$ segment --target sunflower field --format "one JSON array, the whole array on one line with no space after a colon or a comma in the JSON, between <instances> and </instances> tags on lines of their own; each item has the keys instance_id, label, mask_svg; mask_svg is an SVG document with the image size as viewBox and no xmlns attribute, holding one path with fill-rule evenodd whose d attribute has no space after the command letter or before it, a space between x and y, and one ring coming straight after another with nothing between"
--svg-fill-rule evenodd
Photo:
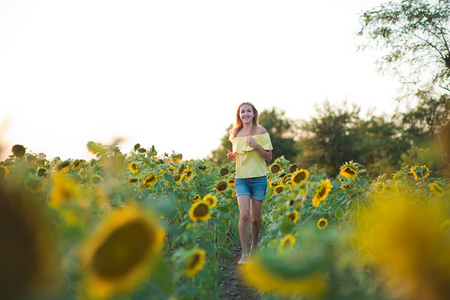
<instances>
[{"instance_id":1,"label":"sunflower field","mask_svg":"<svg viewBox=\"0 0 450 300\"><path fill-rule=\"evenodd\" d=\"M234 192L234 163L216 165L204 160L183 160L181 153L159 155L154 147L145 148L138 144L126 155L118 147L89 142L86 147L97 157L89 161L78 159L47 159L45 155L28 152L23 145L15 145L10 156L0 164L0 299L221 299L219 283L224 275L219 263L220 259L233 259L230 247L239 244L238 224L239 210ZM268 167L269 190L263 206L261 239L258 250L252 253L248 263L239 267L241 279L264 299L448 299L450 291L450 197L448 180L422 165L406 166L392 175L381 175L375 180L370 180L361 164L351 161L343 164L337 178L328 178L323 170L314 168L306 169L279 156Z\"/></svg>"}]
</instances>

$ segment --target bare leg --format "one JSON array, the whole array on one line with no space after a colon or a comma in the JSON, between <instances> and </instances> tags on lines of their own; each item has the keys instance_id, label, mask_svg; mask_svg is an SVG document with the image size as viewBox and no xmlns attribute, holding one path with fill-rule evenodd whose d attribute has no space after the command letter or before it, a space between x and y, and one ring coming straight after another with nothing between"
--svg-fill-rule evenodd
<instances>
[{"instance_id":1,"label":"bare leg","mask_svg":"<svg viewBox=\"0 0 450 300\"><path fill-rule=\"evenodd\" d=\"M242 252L242 254L248 254L249 227L250 217L250 196L248 195L241 195L243 196L238 196L238 201L240 212L238 227L240 237Z\"/></svg>"},{"instance_id":2,"label":"bare leg","mask_svg":"<svg viewBox=\"0 0 450 300\"><path fill-rule=\"evenodd\" d=\"M262 222L261 221L261 215L262 205L263 201L257 200L253 200L252 198L251 203L251 224L252 244L251 249L254 250L257 248L259 234L261 227Z\"/></svg>"}]
</instances>

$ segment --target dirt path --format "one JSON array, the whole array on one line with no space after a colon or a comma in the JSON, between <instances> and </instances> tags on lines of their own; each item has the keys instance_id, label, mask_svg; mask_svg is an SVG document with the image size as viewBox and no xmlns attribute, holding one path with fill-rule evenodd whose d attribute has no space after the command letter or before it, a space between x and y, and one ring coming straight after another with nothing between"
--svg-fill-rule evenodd
<instances>
[{"instance_id":1,"label":"dirt path","mask_svg":"<svg viewBox=\"0 0 450 300\"><path fill-rule=\"evenodd\" d=\"M220 258L220 263L222 271L224 275L220 283L220 287L222 292L220 299L241 299L258 300L261 298L257 292L245 286L239 272L237 263L240 258L240 248L234 247L231 249L233 256L231 259Z\"/></svg>"}]
</instances>

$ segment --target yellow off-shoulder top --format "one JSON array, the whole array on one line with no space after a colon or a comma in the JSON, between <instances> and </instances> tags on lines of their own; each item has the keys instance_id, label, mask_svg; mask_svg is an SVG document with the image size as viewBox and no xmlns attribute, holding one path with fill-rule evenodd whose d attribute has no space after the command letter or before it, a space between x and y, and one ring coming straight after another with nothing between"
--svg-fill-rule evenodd
<instances>
[{"instance_id":1,"label":"yellow off-shoulder top","mask_svg":"<svg viewBox=\"0 0 450 300\"><path fill-rule=\"evenodd\" d=\"M246 145L246 137L236 137L231 140L233 152L236 156L236 178L248 178L265 176L267 173L267 168L264 160L258 152L253 147ZM259 145L265 150L272 150L273 148L270 138L269 134L267 133L252 136Z\"/></svg>"}]
</instances>

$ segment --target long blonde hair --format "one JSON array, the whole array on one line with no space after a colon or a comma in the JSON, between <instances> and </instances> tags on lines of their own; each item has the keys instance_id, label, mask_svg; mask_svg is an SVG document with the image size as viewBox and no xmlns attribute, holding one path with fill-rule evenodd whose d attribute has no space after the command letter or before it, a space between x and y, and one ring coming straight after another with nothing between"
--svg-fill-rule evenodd
<instances>
[{"instance_id":1,"label":"long blonde hair","mask_svg":"<svg viewBox=\"0 0 450 300\"><path fill-rule=\"evenodd\" d=\"M259 115L257 110L253 104L249 102L244 102L239 105L239 106L237 110L236 115L235 123L233 127L230 131L230 135L229 139L230 141L235 138L237 134L243 127L243 123L240 117L240 110L243 105L248 105L252 107L253 113L254 115L252 127L250 131L251 132L253 132L259 124L258 121Z\"/></svg>"}]
</instances>

